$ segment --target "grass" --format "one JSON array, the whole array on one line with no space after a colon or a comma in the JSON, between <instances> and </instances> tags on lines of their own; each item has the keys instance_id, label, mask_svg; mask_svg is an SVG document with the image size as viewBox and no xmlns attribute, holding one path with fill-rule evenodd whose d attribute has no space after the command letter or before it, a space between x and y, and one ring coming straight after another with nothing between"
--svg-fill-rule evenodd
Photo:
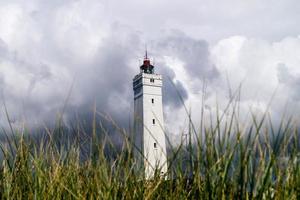
<instances>
[{"instance_id":1,"label":"grass","mask_svg":"<svg viewBox=\"0 0 300 200\"><path fill-rule=\"evenodd\" d=\"M254 113L247 125L239 123L235 101L230 101L224 112L216 111L215 117L210 124L205 126L203 121L199 132L195 129L189 115L190 122L188 145L184 142L173 147L169 142L168 159L169 170L167 180L158 176L149 182L143 179L141 170L135 170L134 146L125 130L120 128L111 118L104 116L105 120L122 136L123 143L121 147L115 146L108 132L101 123L94 120L91 128L88 132L80 122L68 129L62 127L60 122L57 128L41 130L41 137L37 139L25 130L20 132L10 129L14 134L2 132L6 136L1 145L2 158L0 166L0 191L1 199L290 199L300 199L300 140L297 126L291 119L283 120L279 126L275 128L270 117L267 112L258 118Z\"/></svg>"}]
</instances>

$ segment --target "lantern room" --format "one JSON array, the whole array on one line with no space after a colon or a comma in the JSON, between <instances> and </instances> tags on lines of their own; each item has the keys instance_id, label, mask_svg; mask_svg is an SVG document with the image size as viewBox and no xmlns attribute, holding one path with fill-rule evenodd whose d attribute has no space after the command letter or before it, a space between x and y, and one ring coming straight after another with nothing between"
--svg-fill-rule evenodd
<instances>
[{"instance_id":1,"label":"lantern room","mask_svg":"<svg viewBox=\"0 0 300 200\"><path fill-rule=\"evenodd\" d=\"M141 72L149 74L153 74L154 72L154 66L152 65L151 64L150 60L147 55L147 50L145 56L143 63L142 67L141 65L140 68Z\"/></svg>"}]
</instances>

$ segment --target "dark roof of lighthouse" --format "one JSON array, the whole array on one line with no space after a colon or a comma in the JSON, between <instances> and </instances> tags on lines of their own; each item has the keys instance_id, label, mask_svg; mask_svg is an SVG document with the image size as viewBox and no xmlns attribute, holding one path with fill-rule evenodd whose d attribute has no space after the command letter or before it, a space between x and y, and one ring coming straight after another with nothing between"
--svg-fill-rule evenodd
<instances>
[{"instance_id":1,"label":"dark roof of lighthouse","mask_svg":"<svg viewBox=\"0 0 300 200\"><path fill-rule=\"evenodd\" d=\"M140 69L143 70L144 73L149 73L153 74L154 72L154 66L152 65L151 64L150 60L147 55L147 50L145 56L143 63L144 64L140 66Z\"/></svg>"}]
</instances>

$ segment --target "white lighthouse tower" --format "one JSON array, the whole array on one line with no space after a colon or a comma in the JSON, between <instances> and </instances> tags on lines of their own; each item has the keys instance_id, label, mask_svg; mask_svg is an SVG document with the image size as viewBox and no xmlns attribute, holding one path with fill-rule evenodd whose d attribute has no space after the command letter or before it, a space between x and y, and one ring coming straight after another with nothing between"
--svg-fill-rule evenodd
<instances>
[{"instance_id":1,"label":"white lighthouse tower","mask_svg":"<svg viewBox=\"0 0 300 200\"><path fill-rule=\"evenodd\" d=\"M167 171L167 155L164 128L164 124L162 104L162 75L154 73L154 68L147 56L147 50L142 66L140 66L140 73L134 77L133 81L134 99L134 122L135 132L134 138L136 148L135 155L140 167L144 167L145 178L150 179L154 177L155 173L160 173L163 177Z\"/></svg>"}]
</instances>

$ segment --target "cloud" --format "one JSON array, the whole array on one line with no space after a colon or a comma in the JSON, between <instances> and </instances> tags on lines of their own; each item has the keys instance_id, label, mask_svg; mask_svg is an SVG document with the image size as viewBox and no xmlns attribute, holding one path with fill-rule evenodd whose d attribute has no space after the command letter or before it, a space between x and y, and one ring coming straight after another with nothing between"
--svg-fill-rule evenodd
<instances>
[{"instance_id":1,"label":"cloud","mask_svg":"<svg viewBox=\"0 0 300 200\"><path fill-rule=\"evenodd\" d=\"M164 94L163 103L166 106L170 106L174 109L179 108L183 105L182 104L181 98L184 102L188 97L188 92L184 87L181 81L175 79L176 75L174 71L172 70L171 66L168 66L163 64L159 64L158 66L163 68L160 71L161 75L162 73L164 78L163 87L163 96Z\"/></svg>"},{"instance_id":2,"label":"cloud","mask_svg":"<svg viewBox=\"0 0 300 200\"><path fill-rule=\"evenodd\" d=\"M0 48L0 76L3 99L16 127L25 121L28 126L37 126L54 123L58 115L68 103L63 113L66 121L71 120L76 116L86 117L91 114L95 103L99 111L109 113L122 126L127 126L131 112L133 100L132 79L139 71L138 59L142 57L144 46L141 35L132 27L118 22L104 21L105 25L94 19L103 17L103 13L97 14L97 10L101 5L96 8L83 2L70 2L59 4L43 5L35 4L31 7L16 5L8 5L13 14L7 14L7 18L13 18L13 22L5 25L10 27L12 33L16 33L15 37L16 41L11 38L11 34L0 34L1 39ZM162 63L162 68L166 73L164 88L164 104L176 110L182 106L175 90L167 78L168 75L185 101L188 97L187 92L179 80L175 80L176 75L172 69ZM17 32L22 21L26 22L24 31ZM5 124L5 118L3 113L1 125ZM85 9L89 8L90 12L86 14ZM48 11L50 7L54 10Z\"/></svg>"},{"instance_id":3,"label":"cloud","mask_svg":"<svg viewBox=\"0 0 300 200\"><path fill-rule=\"evenodd\" d=\"M288 90L288 95L286 96L290 96L292 99L292 101L299 102L300 100L300 92L299 94L300 88L300 74L291 74L288 67L284 64L283 63L279 63L277 67L277 71L278 73L277 77L280 84L284 84L286 89Z\"/></svg>"},{"instance_id":4,"label":"cloud","mask_svg":"<svg viewBox=\"0 0 300 200\"><path fill-rule=\"evenodd\" d=\"M260 38L269 41L277 41L283 39L288 35L295 36L299 34L300 30L298 23L300 15L299 12L300 3L296 0L277 0L261 1L257 0L251 1L247 0L243 1L228 0L224 1L213 0L209 1L198 0L180 1L182 0L165 1L158 0L146 1L141 2L137 0L130 0L123 3L115 0L111 0L106 2L106 7L109 12L109 16L115 19L121 20L128 24L132 24L140 30L143 30L143 34L147 35L151 38L160 36L163 30L177 29L183 31L188 35L197 39L202 38L216 44L219 40L235 35L242 35L253 38Z\"/></svg>"},{"instance_id":5,"label":"cloud","mask_svg":"<svg viewBox=\"0 0 300 200\"><path fill-rule=\"evenodd\" d=\"M198 40L188 36L181 32L177 31L171 31L173 33L167 36L163 39L158 42L158 47L164 55L169 55L178 59L183 62L184 67L186 71L192 79L202 79L204 78L210 80L215 78L218 76L218 72L216 66L211 62L210 57L209 47L208 43L204 40Z\"/></svg>"},{"instance_id":6,"label":"cloud","mask_svg":"<svg viewBox=\"0 0 300 200\"><path fill-rule=\"evenodd\" d=\"M299 52L300 44L299 37L287 37L277 42L269 42L269 41L241 36L233 36L222 40L212 47L212 58L216 64L220 73L219 83L215 91L218 95L220 99L229 100L226 94L228 85L228 79L233 90L238 88L241 83L242 85L240 104L242 116L245 117L251 108L258 113L263 113L268 109L275 122L280 122L282 115L285 111L289 114L293 115L295 119L299 119L299 101L297 89L299 88L299 69L300 61L296 53ZM270 108L267 106L272 101ZM272 100L273 93L275 95Z\"/></svg>"},{"instance_id":7,"label":"cloud","mask_svg":"<svg viewBox=\"0 0 300 200\"><path fill-rule=\"evenodd\" d=\"M88 115L96 102L98 110L112 114L121 125L127 125L133 106L132 78L139 70L138 60L143 57L145 43L147 44L150 56L155 59L156 71L164 75L164 99L167 127L178 131L187 117L175 89L179 92L186 104L192 109L193 117L198 120L202 96L203 80L207 83L206 107L214 110L217 98L221 108L229 100L228 85L235 89L243 82L241 109L246 114L251 106L263 111L267 107L269 99L277 87L279 95L274 100L274 105L284 105L289 100L295 107L294 112L298 114L299 100L299 56L300 48L298 18L299 20L298 3L294 1L279 1L273 4L272 11L265 12L270 3L258 1L237 3L232 1L201 3L194 1L184 2L176 0L170 4L164 1L141 2L134 0L123 3L116 1L73 1L69 0L42 2L29 0L25 3L20 1L0 2L0 88L14 123L19 125L25 118L28 123L38 125L42 122L54 122L58 112L62 111L66 98L68 100L64 118L71 119L77 114ZM272 106L272 112L279 116L283 108L279 106ZM1 123L6 120L2 111ZM289 9L288 14L281 8ZM71 94L68 99L68 94L71 89ZM235 9L231 10L234 3Z\"/></svg>"}]
</instances>

